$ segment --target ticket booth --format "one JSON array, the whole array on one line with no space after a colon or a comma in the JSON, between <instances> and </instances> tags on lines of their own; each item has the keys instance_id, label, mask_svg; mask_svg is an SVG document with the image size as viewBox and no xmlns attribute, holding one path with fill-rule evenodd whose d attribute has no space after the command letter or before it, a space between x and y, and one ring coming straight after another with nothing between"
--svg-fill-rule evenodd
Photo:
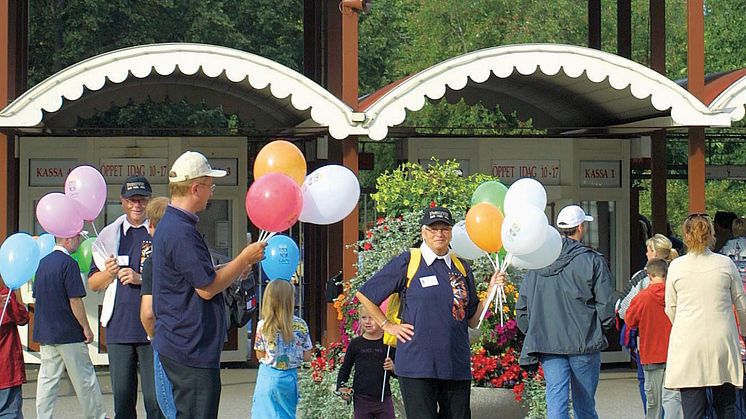
<instances>
[{"instance_id":1,"label":"ticket booth","mask_svg":"<svg viewBox=\"0 0 746 419\"><path fill-rule=\"evenodd\" d=\"M199 151L209 158L212 167L227 170L227 176L215 179L216 189L206 211L200 213L198 226L211 250L218 254L232 257L247 241L247 221L244 202L248 176L247 138L131 137L108 138L88 137L19 137L20 195L19 228L33 235L43 234L43 230L35 219L35 207L40 198L51 192L63 192L66 175L78 165L89 164L97 168L105 178L108 188L107 202L98 218L84 227L92 235L123 213L120 201L121 184L129 175L145 175L153 186L153 196L168 196L168 171L175 159L186 150ZM80 278L86 284L87 296L84 300L89 323L94 331L94 343L88 347L93 362L98 365L107 364L108 360L103 329L100 325L100 316L104 292L91 291L85 280ZM229 330L221 358L222 362L245 361L248 355L247 331L245 327L240 330L234 329ZM26 362L36 363L40 361L39 345L31 339L33 326L26 326L20 329ZM30 312L34 313L30 282L22 287L24 301L30 303Z\"/></svg>"},{"instance_id":2,"label":"ticket booth","mask_svg":"<svg viewBox=\"0 0 746 419\"><path fill-rule=\"evenodd\" d=\"M486 173L498 177L506 186L523 177L534 178L543 184L547 192L547 206L544 211L552 226L558 213L565 205L578 204L595 220L589 223L584 239L587 244L602 253L608 262L616 290L621 290L630 277L628 261L630 256L629 235L630 139L554 138L408 138L406 147L408 160L424 164L432 158L458 160L465 175L476 173ZM629 354L618 347L618 338L613 331L608 337L611 347L602 354L602 362L623 362L629 360Z\"/></svg>"}]
</instances>

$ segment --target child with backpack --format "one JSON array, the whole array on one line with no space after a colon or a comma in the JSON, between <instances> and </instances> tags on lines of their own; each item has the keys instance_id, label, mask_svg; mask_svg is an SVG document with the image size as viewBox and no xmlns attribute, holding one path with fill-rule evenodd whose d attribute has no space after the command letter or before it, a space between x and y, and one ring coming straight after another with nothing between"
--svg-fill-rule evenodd
<instances>
[{"instance_id":1,"label":"child with backpack","mask_svg":"<svg viewBox=\"0 0 746 419\"><path fill-rule=\"evenodd\" d=\"M359 311L363 334L353 339L350 343L345 354L344 361L339 371L337 379L337 394L347 401L354 400L354 419L391 419L395 418L389 383L389 377L393 374L395 349L383 344L383 330L373 319L363 306ZM353 365L355 369L352 389L347 384Z\"/></svg>"},{"instance_id":2,"label":"child with backpack","mask_svg":"<svg viewBox=\"0 0 746 419\"><path fill-rule=\"evenodd\" d=\"M668 389L663 387L668 350L669 339L672 327L671 322L665 312L665 284L668 268L667 261L660 259L653 259L647 263L646 268L649 279L648 287L640 291L632 300L626 313L625 319L627 326L639 329L639 345L640 361L643 366L647 407L645 418L650 419L660 419L665 411L665 419L674 419L683 417L680 394L677 390Z\"/></svg>"},{"instance_id":3,"label":"child with backpack","mask_svg":"<svg viewBox=\"0 0 746 419\"><path fill-rule=\"evenodd\" d=\"M313 347L310 337L308 327L304 320L293 315L294 301L294 287L286 280L273 280L268 285L263 295L261 314L262 319L258 322L254 347L260 363L253 400L251 417L257 419L272 418L295 419L298 400L298 381L297 370L304 361L310 361Z\"/></svg>"}]
</instances>

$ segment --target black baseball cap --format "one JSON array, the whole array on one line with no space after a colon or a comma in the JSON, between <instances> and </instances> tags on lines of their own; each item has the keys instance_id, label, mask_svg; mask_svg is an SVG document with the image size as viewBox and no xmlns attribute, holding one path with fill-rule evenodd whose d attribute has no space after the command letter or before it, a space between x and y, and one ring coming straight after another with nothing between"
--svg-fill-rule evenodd
<instances>
[{"instance_id":1,"label":"black baseball cap","mask_svg":"<svg viewBox=\"0 0 746 419\"><path fill-rule=\"evenodd\" d=\"M451 213L448 209L441 207L433 207L431 208L427 208L423 211L423 215L421 221L421 225L426 226L432 225L437 222L441 222L453 227L454 222Z\"/></svg>"},{"instance_id":2,"label":"black baseball cap","mask_svg":"<svg viewBox=\"0 0 746 419\"><path fill-rule=\"evenodd\" d=\"M143 196L150 197L152 194L152 189L150 184L148 180L143 176L135 175L137 176L131 176L126 179L122 186L121 193L122 198L130 198L134 196Z\"/></svg>"}]
</instances>

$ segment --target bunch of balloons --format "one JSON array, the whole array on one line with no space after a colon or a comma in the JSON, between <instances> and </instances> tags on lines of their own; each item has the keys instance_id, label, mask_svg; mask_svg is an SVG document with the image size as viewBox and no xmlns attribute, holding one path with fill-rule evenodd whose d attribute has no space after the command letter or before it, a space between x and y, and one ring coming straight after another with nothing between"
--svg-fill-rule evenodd
<instances>
[{"instance_id":1,"label":"bunch of balloons","mask_svg":"<svg viewBox=\"0 0 746 419\"><path fill-rule=\"evenodd\" d=\"M254 181L247 191L245 203L247 214L252 223L260 229L271 234L260 234L260 240L267 241L266 257L262 262L262 267L270 278L289 279L295 271L299 260L299 252L297 244L288 236L274 236L274 234L288 229L298 221L322 225L332 224L342 220L355 208L359 199L360 189L357 178L353 172L343 166L335 165L323 166L306 176L307 168L305 158L300 150L293 143L283 140L275 140L263 147L257 155L254 164Z\"/></svg>"},{"instance_id":2,"label":"bunch of balloons","mask_svg":"<svg viewBox=\"0 0 746 419\"><path fill-rule=\"evenodd\" d=\"M558 257L561 249L561 239L557 230L551 227L544 212L547 200L545 188L535 179L521 178L508 188L496 181L488 181L480 184L472 195L471 206L466 216L466 220L455 225L453 231L452 248L457 254L468 259L475 259L488 253L499 252L502 248L510 257L510 263L514 266L525 269L537 269L548 266Z\"/></svg>"},{"instance_id":3,"label":"bunch of balloons","mask_svg":"<svg viewBox=\"0 0 746 419\"><path fill-rule=\"evenodd\" d=\"M106 200L107 190L105 180L98 170L90 166L78 166L70 172L65 182L65 193L50 193L41 198L36 207L36 216L43 229L57 237L72 237L78 234L83 228L84 221L92 221L100 214Z\"/></svg>"}]
</instances>

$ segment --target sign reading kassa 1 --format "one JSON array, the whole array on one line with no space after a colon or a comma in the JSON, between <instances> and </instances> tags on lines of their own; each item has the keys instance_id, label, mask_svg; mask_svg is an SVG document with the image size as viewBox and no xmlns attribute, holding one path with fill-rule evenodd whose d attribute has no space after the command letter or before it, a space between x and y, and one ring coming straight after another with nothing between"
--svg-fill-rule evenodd
<instances>
[{"instance_id":1,"label":"sign reading kassa 1","mask_svg":"<svg viewBox=\"0 0 746 419\"><path fill-rule=\"evenodd\" d=\"M544 185L560 185L560 160L492 160L491 164L492 168L492 175L499 178L502 183L510 184L521 178L532 178L537 180Z\"/></svg>"}]
</instances>

